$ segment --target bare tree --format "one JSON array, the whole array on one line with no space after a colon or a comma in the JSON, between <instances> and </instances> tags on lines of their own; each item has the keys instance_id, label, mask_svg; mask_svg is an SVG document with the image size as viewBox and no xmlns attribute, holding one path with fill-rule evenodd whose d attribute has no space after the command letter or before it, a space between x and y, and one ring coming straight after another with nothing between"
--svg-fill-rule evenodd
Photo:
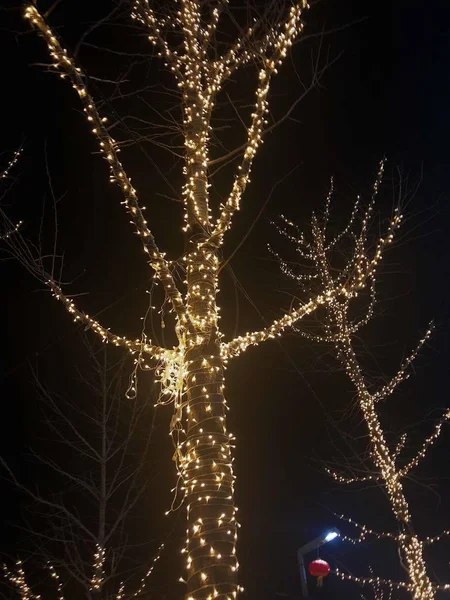
<instances>
[{"instance_id":1,"label":"bare tree","mask_svg":"<svg viewBox=\"0 0 450 600\"><path fill-rule=\"evenodd\" d=\"M226 262L221 249L249 183L252 166L265 134L290 115L300 98L316 84L321 71L318 67L311 82L282 119L269 124L269 92L274 78L304 28L302 17L308 6L306 0L285 3L277 0L268 3L258 12L252 2L237 14L228 0L181 0L171 3L136 0L130 3L134 22L148 34L150 43L173 76L177 113L171 112L164 116L165 129L153 135L152 140L162 148L169 147L162 135L178 137L181 142L177 152L183 161L184 183L183 191L185 251L179 259L170 261L158 245L135 188L118 154L121 144L111 137L111 128L102 112L109 104L93 100L90 81L50 25L34 3L26 6L25 17L47 44L54 71L69 81L77 94L92 132L109 167L111 180L120 189L123 205L140 239L155 281L161 283L172 318L167 321L177 345L168 348L153 343L145 333L136 340L115 333L82 310L66 292L52 261L51 266L19 234L10 238L9 249L35 277L47 286L77 322L94 331L102 340L131 351L140 369L154 369L162 385L160 403L174 405L170 429L174 444L178 483L176 496L185 501L187 510L186 579L188 599L233 598L238 594L236 543L238 526L234 496L234 479L232 461L233 436L228 429L224 386L226 365L252 346L275 338L337 295L347 297L356 289L362 289L373 270L373 264L361 265L357 276L324 294L315 295L294 307L262 329L226 341L219 323L219 277ZM211 158L210 149L215 144L222 125L213 120L220 98L233 75L245 68L253 68L257 75L250 117L246 105L233 106L238 114L231 126L239 128L245 123L246 141L218 158ZM209 189L217 169L231 162L236 164L226 197L218 209L214 206Z\"/></svg>"},{"instance_id":2,"label":"bare tree","mask_svg":"<svg viewBox=\"0 0 450 600\"><path fill-rule=\"evenodd\" d=\"M446 410L432 431L411 459L403 459L408 436L404 433L393 445L388 443L387 434L380 417L380 409L403 381L409 377L413 363L432 332L431 326L391 379L376 383L373 374L366 373L355 345L361 330L373 316L376 303L375 282L381 260L402 222L401 205L408 195L399 184L399 200L391 218L378 237L371 234L375 203L383 177L384 164L382 160L371 199L366 207L361 207L358 197L346 226L333 237L330 233L329 220L333 191L332 185L322 213L313 215L309 232L304 236L295 224L282 216L279 232L293 243L297 252L308 269L301 269L279 257L282 271L303 287L324 295L332 294L336 288L368 274L369 293L361 299L358 295L334 297L321 311L308 328L297 328L298 333L312 341L330 344L343 369L355 388L357 401L368 433L368 466L356 465L349 460L339 472L328 469L329 474L337 481L349 485L375 483L384 489L398 526L398 532L377 532L346 518L358 530L359 536L356 540L346 539L358 543L368 538L389 539L397 544L402 565L408 574L408 582L397 582L376 577L358 577L336 570L340 577L362 583L391 588L389 592L399 589L406 589L415 600L431 600L437 591L450 589L449 584L439 585L431 581L423 547L440 539L449 532L430 538L422 539L416 534L408 501L404 487L404 481L422 460L438 438L444 425L450 418L450 410Z\"/></svg>"},{"instance_id":3,"label":"bare tree","mask_svg":"<svg viewBox=\"0 0 450 600\"><path fill-rule=\"evenodd\" d=\"M32 551L49 570L49 575L56 580L59 592L90 600L111 598L132 599L141 595L164 546L162 543L156 552L150 541L138 551L140 556L148 548L156 555L141 575L128 565L143 540L129 535L136 527L136 507L151 483L145 474L148 470L148 453L153 427L148 427L151 410L149 397L137 396L129 382L127 361L112 359L110 350L105 347L98 348L83 337L90 366L90 374L77 369L83 401L78 397L67 397L48 388L35 371L34 378L37 395L42 400L44 423L51 436L55 458L33 452L32 456L37 462L38 469L49 472L52 484L48 492L22 484L5 461L0 457L0 462L18 488L33 500L28 528L31 535ZM32 587L26 582L24 566L19 560L14 571L5 568L6 579L15 586L23 599ZM123 403L124 394L131 402ZM141 435L145 427L146 436Z\"/></svg>"}]
</instances>

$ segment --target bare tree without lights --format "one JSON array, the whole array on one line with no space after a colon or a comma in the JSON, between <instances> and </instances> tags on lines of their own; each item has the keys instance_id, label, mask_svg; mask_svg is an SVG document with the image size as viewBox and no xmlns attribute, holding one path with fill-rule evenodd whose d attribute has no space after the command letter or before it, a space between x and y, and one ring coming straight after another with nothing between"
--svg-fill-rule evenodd
<instances>
[{"instance_id":1,"label":"bare tree without lights","mask_svg":"<svg viewBox=\"0 0 450 600\"><path fill-rule=\"evenodd\" d=\"M55 584L60 599L69 596L97 600L108 599L123 600L141 597L164 547L164 542L157 550L152 540L137 553L141 556L149 552L155 554L141 573L134 566L138 538L129 535L130 528L137 527L136 508L151 483L146 475L152 428L150 398L134 395L127 379L128 361L112 359L110 350L104 346L98 348L83 336L90 365L86 373L78 369L79 391L84 397L83 404L78 397L68 397L50 389L35 372L34 381L38 398L42 401L44 422L58 448L58 455L55 459L33 452L39 471L51 474L52 490L47 492L22 484L4 459L0 458L0 463L13 483L32 500L27 528L30 534L31 551ZM4 564L5 579L23 600L34 597L33 587L27 580L24 561L19 560L13 569ZM125 395L135 401L127 403L122 402Z\"/></svg>"}]
</instances>

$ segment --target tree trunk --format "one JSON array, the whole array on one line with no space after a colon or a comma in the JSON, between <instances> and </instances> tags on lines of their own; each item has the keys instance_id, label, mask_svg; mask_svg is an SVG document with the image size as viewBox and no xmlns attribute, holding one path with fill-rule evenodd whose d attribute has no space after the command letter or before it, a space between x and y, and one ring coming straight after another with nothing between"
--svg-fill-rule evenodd
<instances>
[{"instance_id":1,"label":"tree trunk","mask_svg":"<svg viewBox=\"0 0 450 600\"><path fill-rule=\"evenodd\" d=\"M188 295L187 300L188 311L195 326L195 331L187 335L185 355L187 405L186 409L187 437L183 450L187 509L187 599L235 598L238 592L237 577L236 541L237 535L236 510L234 503L234 480L232 468L231 434L226 431L226 404L224 396L224 366L220 351L220 337L218 332L216 299L218 266L219 262L215 252L205 246L189 257L187 268Z\"/></svg>"},{"instance_id":2,"label":"tree trunk","mask_svg":"<svg viewBox=\"0 0 450 600\"><path fill-rule=\"evenodd\" d=\"M400 533L398 539L398 544L405 561L405 568L409 575L412 597L416 600L433 600L435 596L431 581L428 576L423 553L423 544L416 535L412 524L407 501L405 497L399 471L384 439L372 397L368 395L364 409L373 447L374 462L381 472L394 514L400 526Z\"/></svg>"},{"instance_id":3,"label":"tree trunk","mask_svg":"<svg viewBox=\"0 0 450 600\"><path fill-rule=\"evenodd\" d=\"M373 461L380 474L389 498L390 504L395 517L399 525L400 533L398 537L398 545L403 556L410 581L410 590L414 600L433 600L435 596L432 584L427 573L426 565L423 555L423 544L415 534L407 501L404 494L400 471L385 439L372 395L368 391L365 380L358 363L350 339L350 334L343 325L340 347L342 362L355 385L358 393L358 400L368 428Z\"/></svg>"}]
</instances>

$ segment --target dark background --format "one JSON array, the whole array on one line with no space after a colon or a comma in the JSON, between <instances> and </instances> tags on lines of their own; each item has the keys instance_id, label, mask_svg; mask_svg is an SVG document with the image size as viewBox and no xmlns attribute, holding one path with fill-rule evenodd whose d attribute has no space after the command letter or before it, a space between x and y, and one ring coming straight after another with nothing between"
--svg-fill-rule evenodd
<instances>
[{"instance_id":1,"label":"dark background","mask_svg":"<svg viewBox=\"0 0 450 600\"><path fill-rule=\"evenodd\" d=\"M251 237L231 261L233 276L226 272L222 286L224 332L227 336L257 328L289 306L290 299L266 248L267 241L278 244L268 219L281 212L303 223L325 198L330 175L334 174L339 192L338 217L345 213L358 192L367 199L381 156L388 157L387 177L379 208L388 215L392 204L392 179L398 168L413 181L423 178L417 194L406 208L407 221L397 246L388 255L376 318L363 335L372 356L371 368L391 374L433 317L439 327L417 364L416 373L384 408L385 425L393 432L418 422L417 434L431 431L436 408L448 406L448 368L449 216L448 191L450 82L448 68L450 11L444 1L322 1L306 17L306 33L334 30L323 38L322 50L339 59L330 66L321 83L296 110L295 117L269 136L256 160L250 185L224 251L226 257L245 233L274 184L297 164L295 172L278 187ZM227 377L231 429L236 435L237 500L242 527L239 546L242 582L249 598L275 598L277 592L300 597L295 549L331 526L345 527L332 513L346 513L380 531L393 526L385 499L377 490L339 491L322 473L320 460L333 458L338 443L357 436L358 417L343 412L352 403L353 391L343 375L332 371L324 348L312 348L302 340L290 338L252 349L230 365ZM55 192L59 198L60 246L65 251L66 279L77 278L70 288L71 293L90 292L79 299L80 306L119 333L138 336L149 283L145 262L120 207L118 193L109 184L105 165L94 153L95 146L70 86L31 63L48 61L41 40L30 34L16 12L4 4L2 38L2 149L12 151L25 139L18 180L6 199L12 218L25 220L25 235L36 238L45 197L49 198L44 149ZM1 453L25 480L34 483L33 471L26 458L28 448L42 445L41 413L31 381L30 366L37 364L54 384L65 390L74 366L86 360L73 326L63 311L20 266L7 261L1 265ZM163 538L175 527L154 579L155 597L179 598L180 549L184 518L163 520L174 478L167 432L169 409L158 414L152 474L155 484L140 506L139 532L154 545L147 550L150 558ZM123 151L123 160L148 209L149 220L161 246L174 258L182 248L179 205L157 194L178 195L183 181L172 157L149 145L144 152L132 147ZM422 467L423 484L406 484L419 534L431 535L450 527L447 434L444 428L444 437ZM337 540L321 553L330 563L367 577L370 564L380 576L403 578L394 550L385 542L353 547ZM50 18L71 49L90 23L109 12L110 3L64 0ZM13 555L21 546L20 526L26 499L2 482L3 521L0 550ZM94 76L114 77L124 59L87 47L80 50L80 62ZM271 104L276 117L298 93L299 85L289 60L275 83ZM133 32L114 25L94 34L96 43L125 51ZM429 554L435 580L448 582L449 549L444 541ZM293 58L297 71L308 74L312 53L318 52L318 36L294 47ZM360 589L329 577L321 596L359 598ZM155 63L144 71L150 85L169 79ZM214 198L224 197L229 187L226 169L215 183ZM136 110L138 117L152 119L139 104L119 104L114 109ZM243 129L233 130L227 142L230 147L242 142ZM233 89L243 96L252 87L238 79ZM44 229L44 242L51 243L51 221ZM162 110L165 101L150 95L155 106ZM109 88L97 86L93 93L97 98ZM439 476L439 497L431 486ZM144 378L142 384L151 390L152 382ZM52 480L38 482L51 489Z\"/></svg>"}]
</instances>

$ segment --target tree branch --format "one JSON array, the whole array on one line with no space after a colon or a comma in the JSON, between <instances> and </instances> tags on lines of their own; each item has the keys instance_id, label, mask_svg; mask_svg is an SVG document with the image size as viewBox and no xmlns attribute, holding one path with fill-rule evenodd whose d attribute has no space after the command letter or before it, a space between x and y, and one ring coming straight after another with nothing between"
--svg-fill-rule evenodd
<instances>
[{"instance_id":1,"label":"tree branch","mask_svg":"<svg viewBox=\"0 0 450 600\"><path fill-rule=\"evenodd\" d=\"M95 540L95 537L92 533L81 521L75 514L70 511L61 503L57 503L49 500L36 493L21 483L19 481L4 459L0 456L0 464L7 472L11 480L17 488L23 491L35 501L45 506L52 508L61 513L72 523L76 524L89 538Z\"/></svg>"},{"instance_id":2,"label":"tree branch","mask_svg":"<svg viewBox=\"0 0 450 600\"><path fill-rule=\"evenodd\" d=\"M265 117L268 111L268 95L272 76L277 73L277 68L283 61L294 40L304 30L300 15L307 6L306 0L302 0L291 7L288 18L284 25L284 30L280 31L274 46L273 56L262 58L263 65L259 72L259 84L256 91L256 100L255 109L252 115L252 122L248 132L247 141L242 161L238 169L231 192L216 223L213 231L206 244L218 247L222 243L224 233L230 228L233 215L240 208L240 201L249 181L250 174L254 157L261 143L261 137L266 121Z\"/></svg>"},{"instance_id":3,"label":"tree branch","mask_svg":"<svg viewBox=\"0 0 450 600\"><path fill-rule=\"evenodd\" d=\"M54 67L63 77L67 76L78 93L88 120L93 126L92 132L99 142L100 149L109 165L111 173L111 181L117 184L120 188L124 197L123 204L130 215L138 234L142 241L144 250L149 257L149 264L154 269L155 274L162 283L168 297L171 301L173 308L182 325L188 325L188 318L181 295L177 287L163 253L159 249L143 215L145 207L141 208L138 201L137 194L118 157L118 149L115 141L111 138L105 125L107 119L99 115L95 103L86 86L86 77L62 47L57 37L34 5L28 5L25 10L25 16L40 33L47 43L50 54L54 61Z\"/></svg>"},{"instance_id":4,"label":"tree branch","mask_svg":"<svg viewBox=\"0 0 450 600\"><path fill-rule=\"evenodd\" d=\"M425 334L419 342L413 351L403 362L396 374L389 382L373 395L374 400L377 402L383 400L394 392L395 389L410 376L408 370L417 357L421 349L431 336L434 328L434 324L430 323L429 327Z\"/></svg>"},{"instance_id":5,"label":"tree branch","mask_svg":"<svg viewBox=\"0 0 450 600\"><path fill-rule=\"evenodd\" d=\"M124 337L118 336L110 332L109 329L105 328L97 321L77 308L73 300L64 294L59 286L52 280L48 280L47 284L52 291L55 298L62 302L68 312L74 317L74 321L85 325L85 329L90 329L99 335L103 342L109 342L117 346L125 347L132 353L144 352L156 360L163 360L165 356L165 349L146 343L142 343L139 339L132 341Z\"/></svg>"},{"instance_id":6,"label":"tree branch","mask_svg":"<svg viewBox=\"0 0 450 600\"><path fill-rule=\"evenodd\" d=\"M230 342L222 344L222 354L225 359L236 357L245 351L249 346L258 344L281 335L285 329L292 327L298 321L312 312L320 306L329 302L339 294L346 294L347 292L344 288L333 292L329 291L325 296L318 296L305 304L291 311L279 319L275 320L272 324L262 330L248 333L243 336L239 336Z\"/></svg>"},{"instance_id":7,"label":"tree branch","mask_svg":"<svg viewBox=\"0 0 450 600\"><path fill-rule=\"evenodd\" d=\"M338 569L336 569L335 574L343 580L347 580L352 581L358 583L362 585L368 585L376 584L385 586L391 589L404 589L409 590L411 589L411 585L405 582L397 582L393 580L389 580L377 577L369 578L353 576L353 575L345 573Z\"/></svg>"},{"instance_id":8,"label":"tree branch","mask_svg":"<svg viewBox=\"0 0 450 600\"><path fill-rule=\"evenodd\" d=\"M400 476L403 477L407 475L414 467L418 465L421 460L426 456L427 452L434 444L437 440L440 435L442 427L446 422L450 420L450 409L446 411L446 412L441 419L437 424L433 432L424 442L421 448L414 458L405 466L400 470Z\"/></svg>"}]
</instances>

